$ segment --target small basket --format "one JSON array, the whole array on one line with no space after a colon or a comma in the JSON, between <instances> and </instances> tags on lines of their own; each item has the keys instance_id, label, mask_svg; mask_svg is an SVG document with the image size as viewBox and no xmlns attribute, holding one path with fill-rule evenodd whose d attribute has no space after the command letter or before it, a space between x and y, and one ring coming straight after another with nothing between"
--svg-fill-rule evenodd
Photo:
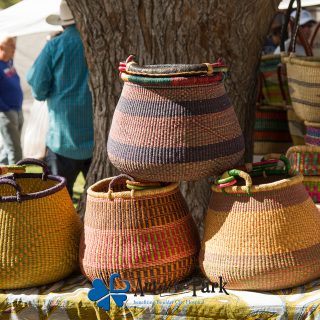
<instances>
[{"instance_id":1,"label":"small basket","mask_svg":"<svg viewBox=\"0 0 320 320\"><path fill-rule=\"evenodd\" d=\"M286 165L284 169L279 169L272 161L257 167L249 173L238 170L230 170L219 179L217 185L212 186L212 194L205 222L205 230L200 253L200 266L205 275L214 283L220 276L230 289L251 290L276 290L301 285L318 278L320 274L320 213L306 191L302 183L303 177L298 173L290 169L289 161L283 156L272 155L265 158L282 159Z\"/></svg>"},{"instance_id":2,"label":"small basket","mask_svg":"<svg viewBox=\"0 0 320 320\"><path fill-rule=\"evenodd\" d=\"M306 130L305 141L306 145L315 146L320 146L320 123L317 123L305 121Z\"/></svg>"},{"instance_id":3,"label":"small basket","mask_svg":"<svg viewBox=\"0 0 320 320\"><path fill-rule=\"evenodd\" d=\"M109 178L99 181L88 189L87 205L84 221L84 231L80 246L80 262L82 271L91 281L96 278L103 279L108 286L110 276L114 273L120 274L121 278L129 280L132 292L139 281L146 292L160 287L173 285L191 274L196 266L199 244L198 233L194 222L180 191L177 183L166 184L161 187L151 184L131 182L133 178L126 175L121 175L114 178ZM137 186L141 190L135 190ZM116 286L121 287L119 282Z\"/></svg>"},{"instance_id":4,"label":"small basket","mask_svg":"<svg viewBox=\"0 0 320 320\"><path fill-rule=\"evenodd\" d=\"M305 176L303 182L303 183L305 186L307 191L312 199L315 203L320 203L320 176Z\"/></svg>"},{"instance_id":5,"label":"small basket","mask_svg":"<svg viewBox=\"0 0 320 320\"><path fill-rule=\"evenodd\" d=\"M314 146L308 146L302 145L304 146L296 146L289 148L286 155L290 162L293 169L298 171L302 174L306 176L315 176L320 175L320 147Z\"/></svg>"}]
</instances>

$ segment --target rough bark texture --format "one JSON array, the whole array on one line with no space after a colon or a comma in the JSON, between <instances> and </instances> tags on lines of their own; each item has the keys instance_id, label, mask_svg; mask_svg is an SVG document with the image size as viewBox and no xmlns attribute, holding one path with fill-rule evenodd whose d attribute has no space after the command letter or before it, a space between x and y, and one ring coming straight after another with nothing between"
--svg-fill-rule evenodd
<instances>
[{"instance_id":1,"label":"rough bark texture","mask_svg":"<svg viewBox=\"0 0 320 320\"><path fill-rule=\"evenodd\" d=\"M73 12L84 43L86 55L91 76L90 81L94 105L95 146L92 164L87 181L88 186L102 178L116 174L115 170L107 159L106 143L114 109L122 90L117 69L119 62L125 60L130 53L135 53L139 58L139 62L147 64L170 63L194 63L212 61L222 56L230 69L230 77L225 84L234 106L246 140L246 151L245 160L250 162L252 155L252 137L254 121L254 110L256 90L255 80L263 41L280 0L251 0L243 1L231 0L225 1L213 0L98 0L89 2L85 0L67 0ZM183 183L182 188L195 219L200 222L206 209L210 191L206 180L193 183Z\"/></svg>"}]
</instances>

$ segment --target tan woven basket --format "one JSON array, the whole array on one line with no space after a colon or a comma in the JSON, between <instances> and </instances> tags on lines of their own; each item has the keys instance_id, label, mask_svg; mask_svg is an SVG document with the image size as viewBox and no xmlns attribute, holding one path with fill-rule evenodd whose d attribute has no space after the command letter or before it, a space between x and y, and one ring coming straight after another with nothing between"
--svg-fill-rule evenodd
<instances>
[{"instance_id":1,"label":"tan woven basket","mask_svg":"<svg viewBox=\"0 0 320 320\"><path fill-rule=\"evenodd\" d=\"M299 118L313 122L320 122L320 96L319 92L320 82L320 57L298 57L291 53L290 56L284 57L281 59L287 66L287 72L291 101L294 109Z\"/></svg>"},{"instance_id":2,"label":"tan woven basket","mask_svg":"<svg viewBox=\"0 0 320 320\"><path fill-rule=\"evenodd\" d=\"M240 177L245 178L245 184L234 186L227 187L223 190L216 186L212 186L212 194L205 222L205 230L200 255L200 267L211 282L216 282L220 275L227 284L226 288L246 290L270 290L286 288L306 283L320 276L320 215L315 205L307 193L302 183L303 176L297 175L288 169L281 174L252 177L243 171L239 172Z\"/></svg>"},{"instance_id":3,"label":"tan woven basket","mask_svg":"<svg viewBox=\"0 0 320 320\"><path fill-rule=\"evenodd\" d=\"M299 118L296 114L292 107L293 106L288 106L287 115L289 131L293 142L293 145L303 145L304 143L304 137L306 130L304 123L304 121Z\"/></svg>"}]
</instances>

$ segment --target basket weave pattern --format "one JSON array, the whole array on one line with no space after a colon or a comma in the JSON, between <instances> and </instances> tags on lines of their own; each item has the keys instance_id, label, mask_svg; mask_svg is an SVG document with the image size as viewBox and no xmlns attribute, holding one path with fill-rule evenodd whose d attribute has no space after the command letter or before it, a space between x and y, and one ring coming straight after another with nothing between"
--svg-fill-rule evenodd
<instances>
[{"instance_id":1,"label":"basket weave pattern","mask_svg":"<svg viewBox=\"0 0 320 320\"><path fill-rule=\"evenodd\" d=\"M203 177L216 175L233 166L241 159L244 151L244 145L242 133L234 110L226 94L224 85L210 76L197 78L171 78L166 82L159 78L160 84L134 84L130 82L131 76L128 77L129 81L126 81L113 118L108 141L108 154L111 161L119 170L141 179L164 181L197 180Z\"/></svg>"},{"instance_id":2,"label":"basket weave pattern","mask_svg":"<svg viewBox=\"0 0 320 320\"><path fill-rule=\"evenodd\" d=\"M225 194L220 192L214 187L206 218L205 231L200 254L200 266L210 280L215 281L219 275L228 283L228 287L233 289L266 290L280 289L294 286L305 283L320 276L320 235L318 231L320 226L320 214L301 183L302 177L292 179L285 179L279 182L276 190L260 191L256 190L251 197L245 194ZM262 182L261 178L254 183L258 185Z\"/></svg>"},{"instance_id":3,"label":"basket weave pattern","mask_svg":"<svg viewBox=\"0 0 320 320\"><path fill-rule=\"evenodd\" d=\"M16 201L4 202L0 200L0 244L1 263L0 274L0 289L6 289L23 288L47 284L64 278L77 268L78 262L79 243L82 226L66 188L63 188L45 196L27 200L17 203ZM49 176L46 181L41 180L41 175L26 174L14 179L20 186L24 194L34 195L40 192L48 192L62 183ZM0 193L2 197L15 197L17 192L9 185L0 185Z\"/></svg>"},{"instance_id":4,"label":"basket weave pattern","mask_svg":"<svg viewBox=\"0 0 320 320\"><path fill-rule=\"evenodd\" d=\"M309 145L320 146L320 123L314 123L306 121L305 122L306 130L305 141L306 145ZM320 110L319 111L320 113Z\"/></svg>"},{"instance_id":5,"label":"basket weave pattern","mask_svg":"<svg viewBox=\"0 0 320 320\"><path fill-rule=\"evenodd\" d=\"M140 276L143 287L146 283L155 281L157 286L167 285L181 280L190 274L195 268L199 246L198 234L192 217L188 211L186 204L176 184L172 184L166 187L156 189L132 192L126 191L113 192L111 200L105 192L112 178L109 178L101 181L89 188L86 209L84 234L81 241L80 261L83 272L91 281L98 276L107 283L111 274L115 272L119 273L123 279L129 280L132 287Z\"/></svg>"}]
</instances>

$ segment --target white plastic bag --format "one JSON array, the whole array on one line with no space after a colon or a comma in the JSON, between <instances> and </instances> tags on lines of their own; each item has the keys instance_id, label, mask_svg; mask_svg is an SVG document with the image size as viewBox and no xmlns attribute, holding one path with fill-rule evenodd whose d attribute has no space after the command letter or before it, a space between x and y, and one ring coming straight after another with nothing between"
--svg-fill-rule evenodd
<instances>
[{"instance_id":1,"label":"white plastic bag","mask_svg":"<svg viewBox=\"0 0 320 320\"><path fill-rule=\"evenodd\" d=\"M48 109L46 101L39 101L35 100L31 108L30 113L29 119L27 120L22 143L23 153L23 158L29 158L42 159L45 157L46 147L46 137L48 129L49 123Z\"/></svg>"}]
</instances>

